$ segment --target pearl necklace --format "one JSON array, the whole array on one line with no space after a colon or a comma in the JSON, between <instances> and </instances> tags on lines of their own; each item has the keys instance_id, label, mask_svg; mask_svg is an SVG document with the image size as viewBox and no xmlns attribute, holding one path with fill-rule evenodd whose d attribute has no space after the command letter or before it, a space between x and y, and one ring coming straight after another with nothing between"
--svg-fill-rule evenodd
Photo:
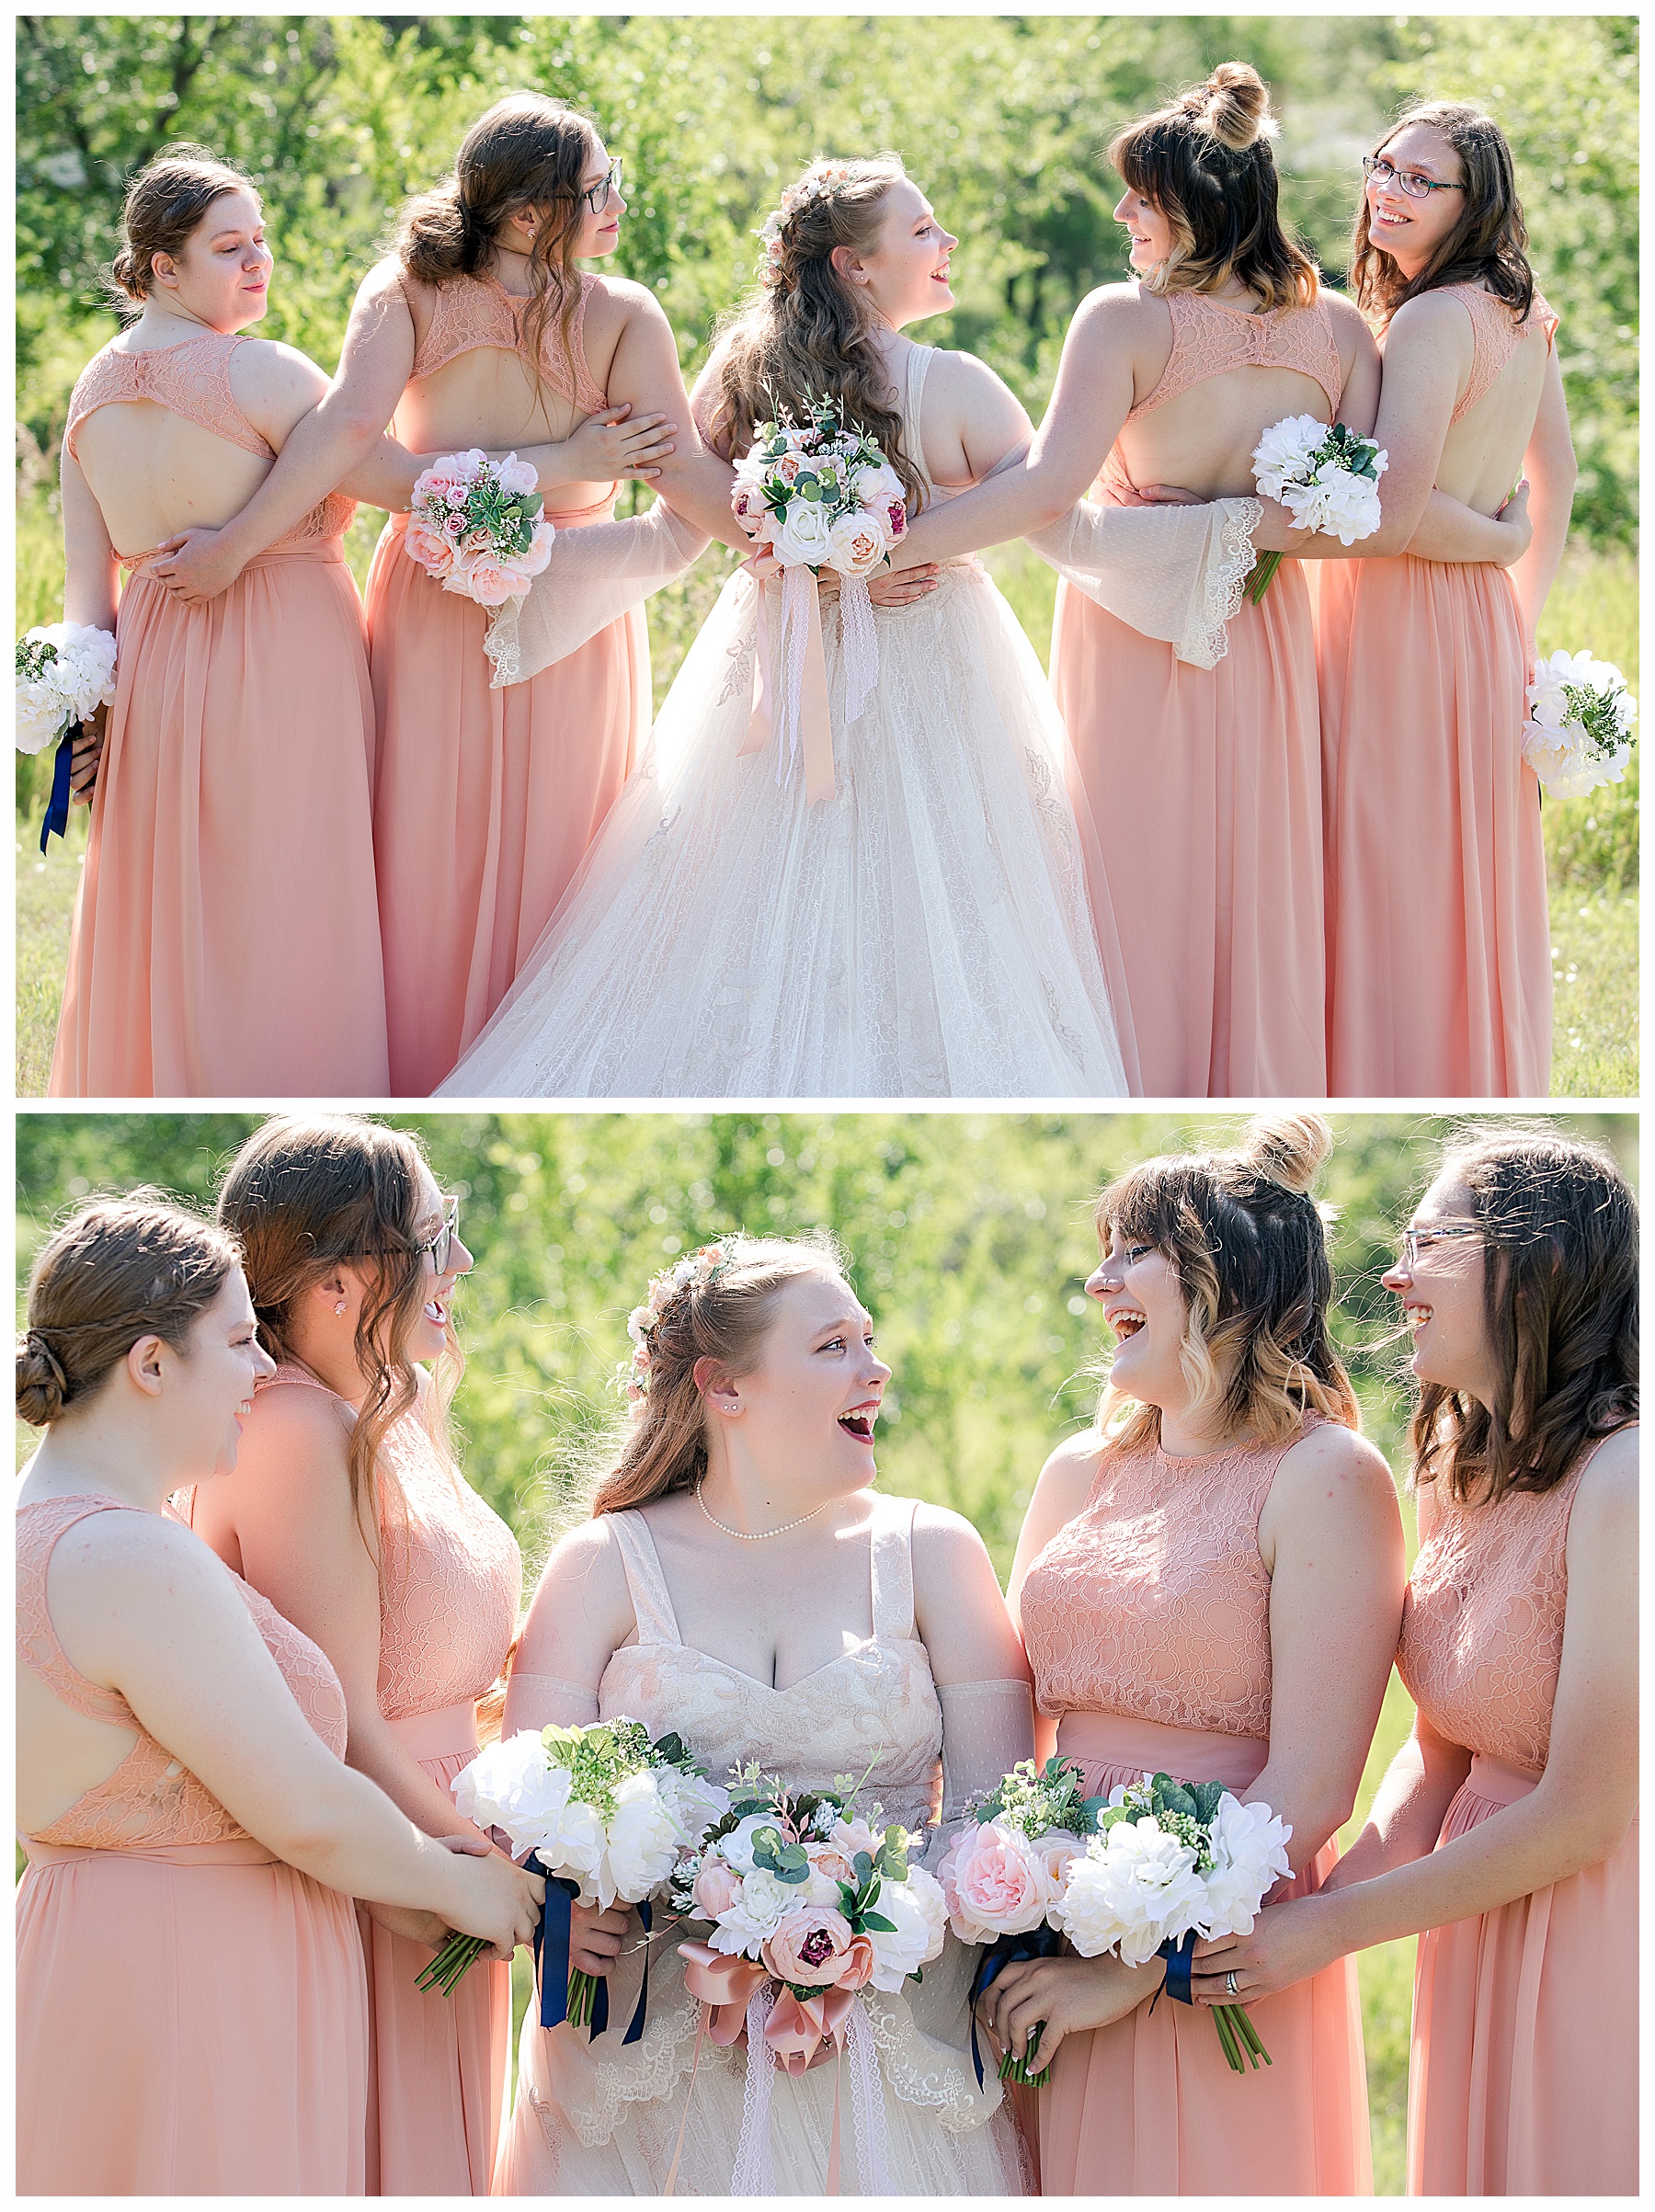
<instances>
[{"instance_id":1,"label":"pearl necklace","mask_svg":"<svg viewBox=\"0 0 1655 2212\"><path fill-rule=\"evenodd\" d=\"M694 1495L703 1515L712 1525L725 1534L737 1540L752 1543L765 1541L795 1529L816 1518L831 1500L826 1499L811 1512L772 1530L753 1534L736 1530L715 1518L705 1505L701 1488L698 1484Z\"/></svg>"}]
</instances>

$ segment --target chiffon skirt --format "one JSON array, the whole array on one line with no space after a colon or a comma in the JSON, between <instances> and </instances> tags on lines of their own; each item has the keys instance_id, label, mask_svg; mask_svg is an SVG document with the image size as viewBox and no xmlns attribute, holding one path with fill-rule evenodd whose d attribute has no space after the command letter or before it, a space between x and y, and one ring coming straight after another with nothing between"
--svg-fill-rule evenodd
<instances>
[{"instance_id":1,"label":"chiffon skirt","mask_svg":"<svg viewBox=\"0 0 1655 2212\"><path fill-rule=\"evenodd\" d=\"M566 658L524 683L491 690L485 609L441 587L402 550L407 517L392 517L375 552L367 591L372 683L380 730L373 819L385 961L392 1091L406 1097L429 1095L484 1027L526 960L627 777L649 725L651 692L645 619L641 610L627 614Z\"/></svg>"},{"instance_id":2,"label":"chiffon skirt","mask_svg":"<svg viewBox=\"0 0 1655 2212\"><path fill-rule=\"evenodd\" d=\"M1053 631L1051 686L1072 745L1076 812L1089 838L1088 868L1101 924L1117 930L1145 1096L1324 1095L1328 1089L1323 1032L1322 829L1316 670L1307 592L1299 563L1284 561L1259 608L1244 601L1228 621L1228 651L1210 670L1193 667L1060 582Z\"/></svg>"},{"instance_id":3,"label":"chiffon skirt","mask_svg":"<svg viewBox=\"0 0 1655 2212\"><path fill-rule=\"evenodd\" d=\"M1419 1939L1410 2078L1408 2153L1410 2195L1636 2195L1638 2185L1638 1822L1607 1860L1490 1912L1423 1933ZM1442 1843L1468 1831L1534 1788L1535 1778L1479 1756L1444 1820Z\"/></svg>"},{"instance_id":4,"label":"chiffon skirt","mask_svg":"<svg viewBox=\"0 0 1655 2212\"><path fill-rule=\"evenodd\" d=\"M1548 903L1538 782L1520 754L1526 706L1526 655L1520 610L1506 571L1490 565L1437 564L1404 557L1318 563L1317 622L1326 809L1330 1074L1336 1096L1545 1096L1548 1090L1552 1014Z\"/></svg>"},{"instance_id":5,"label":"chiffon skirt","mask_svg":"<svg viewBox=\"0 0 1655 2212\"><path fill-rule=\"evenodd\" d=\"M434 1955L428 1947L388 1933L359 1908L370 1999L371 2054L367 2151L367 2193L384 2195L488 2195L506 2093L510 2036L510 1969L505 1963L479 1959L465 1973L451 1996L419 1990L416 1983ZM466 1705L391 1724L426 1773L444 1792L477 1751L474 1705Z\"/></svg>"},{"instance_id":6,"label":"chiffon skirt","mask_svg":"<svg viewBox=\"0 0 1655 2212\"><path fill-rule=\"evenodd\" d=\"M1367 2096L1355 1962L1347 1957L1307 1980L1247 2007L1273 2064L1232 2074L1208 2012L1162 1997L1109 2026L1065 2039L1039 2111L1041 2187L1044 2195L1367 2195L1373 2193ZM1216 1780L1239 1792L1262 1770L1267 1750L1263 1742L1095 1714L1069 1713L1061 1721L1056 1748L1081 1764L1089 1793L1101 1793L1159 1770L1187 1781ZM1315 1890L1338 1858L1331 1841L1290 1886L1294 1897Z\"/></svg>"},{"instance_id":7,"label":"chiffon skirt","mask_svg":"<svg viewBox=\"0 0 1655 2212\"><path fill-rule=\"evenodd\" d=\"M157 1852L67 1851L35 1845L17 1896L17 2190L20 2195L328 2195L363 2193L368 2034L361 1955L350 1903L246 1841Z\"/></svg>"},{"instance_id":8,"label":"chiffon skirt","mask_svg":"<svg viewBox=\"0 0 1655 2212\"><path fill-rule=\"evenodd\" d=\"M276 548L254 560L227 591L205 605L184 607L140 566L130 578L120 604L118 682L93 806L50 1088L51 1096L383 1096L387 1075L384 994L370 815L374 722L359 599L337 538Z\"/></svg>"}]
</instances>

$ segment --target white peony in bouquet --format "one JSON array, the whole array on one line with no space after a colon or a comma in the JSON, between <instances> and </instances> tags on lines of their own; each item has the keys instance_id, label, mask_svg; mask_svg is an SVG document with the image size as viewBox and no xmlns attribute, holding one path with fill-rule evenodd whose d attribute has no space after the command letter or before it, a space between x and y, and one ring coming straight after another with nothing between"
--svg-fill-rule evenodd
<instances>
[{"instance_id":1,"label":"white peony in bouquet","mask_svg":"<svg viewBox=\"0 0 1655 2212\"><path fill-rule=\"evenodd\" d=\"M1531 717L1524 726L1523 753L1546 790L1558 799L1580 796L1604 783L1622 781L1630 755L1638 708L1618 668L1584 652L1559 651L1540 659L1527 694Z\"/></svg>"},{"instance_id":2,"label":"white peony in bouquet","mask_svg":"<svg viewBox=\"0 0 1655 2212\"><path fill-rule=\"evenodd\" d=\"M1114 1953L1129 1965L1141 1965L1160 1952L1168 1956L1168 1989L1187 1996L1190 1955L1194 1938L1250 1932L1266 1894L1290 1869L1285 1848L1292 1830L1262 1803L1245 1804L1216 1782L1184 1784L1160 1773L1114 1789L1098 1818L1098 1832L1071 1864L1053 1918L1080 1956ZM1235 2072L1271 2059L1241 2004L1212 2008L1225 2057Z\"/></svg>"},{"instance_id":3,"label":"white peony in bouquet","mask_svg":"<svg viewBox=\"0 0 1655 2212\"><path fill-rule=\"evenodd\" d=\"M45 852L49 836L66 827L73 747L76 735L99 707L111 703L115 695L116 639L110 632L84 624L60 622L32 627L16 646L17 750L32 756L57 740L52 789L40 838L40 851Z\"/></svg>"},{"instance_id":4,"label":"white peony in bouquet","mask_svg":"<svg viewBox=\"0 0 1655 2212\"><path fill-rule=\"evenodd\" d=\"M621 1716L588 1726L520 1732L483 1750L451 1785L459 1811L481 1828L504 1830L517 1857L529 1853L548 1877L543 1931L553 1929L554 1959L567 1960L569 1908L572 1902L646 1904L664 1889L680 1856L728 1807L728 1793L705 1780L676 1734L653 1742L643 1724ZM550 1959L542 1978L541 2018L549 2026L566 2017L579 2026L593 2024L595 2004L607 2015L607 1997L592 1976L555 1971ZM456 1933L419 1978L418 1987L449 1992L486 1944Z\"/></svg>"},{"instance_id":5,"label":"white peony in bouquet","mask_svg":"<svg viewBox=\"0 0 1655 2212\"><path fill-rule=\"evenodd\" d=\"M1252 454L1254 477L1260 492L1285 506L1297 526L1336 537L1346 546L1372 535L1380 527L1381 510L1376 481L1388 465L1386 451L1341 424L1325 425L1310 415L1289 417L1267 429ZM1274 551L1261 557L1248 595L1256 605L1263 597L1283 556Z\"/></svg>"},{"instance_id":6,"label":"white peony in bouquet","mask_svg":"<svg viewBox=\"0 0 1655 2212\"><path fill-rule=\"evenodd\" d=\"M419 476L414 488L403 550L449 591L493 610L527 592L531 578L546 568L556 532L544 519L536 471L513 454L496 463L478 449L441 457Z\"/></svg>"}]
</instances>

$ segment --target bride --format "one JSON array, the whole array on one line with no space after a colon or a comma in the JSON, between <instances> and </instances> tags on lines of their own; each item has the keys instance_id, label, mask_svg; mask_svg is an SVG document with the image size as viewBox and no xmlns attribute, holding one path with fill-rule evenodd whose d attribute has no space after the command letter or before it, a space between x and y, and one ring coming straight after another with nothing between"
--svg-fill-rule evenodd
<instances>
[{"instance_id":1,"label":"bride","mask_svg":"<svg viewBox=\"0 0 1655 2212\"><path fill-rule=\"evenodd\" d=\"M509 1680L505 1731L629 1715L658 1735L676 1729L715 1780L749 1759L793 1787L862 1774L887 1819L921 1830L997 1780L1033 1742L1027 1673L984 1545L967 1522L942 1509L874 1494L873 1426L891 1371L874 1353L870 1320L826 1246L732 1236L656 1279L636 1320L635 1413L616 1465L598 1488L592 1521L557 1545L536 1593ZM728 2195L742 2127L748 2055L702 2037L676 1944L690 1930L656 1924L649 1941L648 2019L640 2041L622 2042L638 1995L644 1944L636 1912L575 1906L571 1963L610 1978L610 2027L592 2040L566 2022L547 2031L531 2006L522 2031L517 2098L493 2183L496 2195ZM991 2062L979 2090L969 2056L966 1992L976 1954L947 1938L942 1954L897 1995L862 1992L878 2056L886 2172L896 2195L1020 2194L1025 2185L1020 2144ZM821 2193L835 2106L835 2064L772 2078L769 2146L779 2195ZM849 2067L843 2093L846 2170L858 2170L852 2137L879 2133L878 2111L853 2131Z\"/></svg>"},{"instance_id":2,"label":"bride","mask_svg":"<svg viewBox=\"0 0 1655 2212\"><path fill-rule=\"evenodd\" d=\"M880 678L866 710L845 726L838 608L826 602L824 633L836 756L833 796L814 802L775 745L744 755L752 700L758 585L745 571L733 577L686 658L645 757L507 999L440 1089L451 1096L1122 1096L1136 1075L1108 900L1089 910L1078 828L1066 794L1066 736L1039 664L1010 608L974 560L947 564L936 588L909 605L874 607ZM1033 433L1022 408L993 371L972 356L917 345L905 328L951 306L951 238L894 155L815 165L782 197L760 292L724 332L692 396L698 433L726 462L750 447L756 421L827 398L878 439L902 481L910 514L1020 457ZM555 562L523 610L522 629L569 620L570 582ZM1160 508L1130 519L1147 531L1187 529L1189 518ZM590 561L606 539L588 530L567 557Z\"/></svg>"}]
</instances>

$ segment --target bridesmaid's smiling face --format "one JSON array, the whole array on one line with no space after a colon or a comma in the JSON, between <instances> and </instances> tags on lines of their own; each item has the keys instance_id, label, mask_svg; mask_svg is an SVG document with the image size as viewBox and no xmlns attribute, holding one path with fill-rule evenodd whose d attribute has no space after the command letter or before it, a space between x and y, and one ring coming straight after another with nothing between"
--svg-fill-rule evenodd
<instances>
[{"instance_id":1,"label":"bridesmaid's smiling face","mask_svg":"<svg viewBox=\"0 0 1655 2212\"><path fill-rule=\"evenodd\" d=\"M249 188L221 193L212 201L177 256L157 253L153 257L151 298L160 306L227 334L245 327L265 316L273 257L266 242L264 218L257 195Z\"/></svg>"},{"instance_id":2,"label":"bridesmaid's smiling face","mask_svg":"<svg viewBox=\"0 0 1655 2212\"><path fill-rule=\"evenodd\" d=\"M1417 1246L1411 1258L1405 1251L1382 1278L1387 1288L1401 1300L1413 1341L1410 1367L1418 1380L1466 1393L1491 1406L1497 1385L1496 1363L1488 1332L1485 1302L1486 1249L1476 1223L1471 1193L1446 1173L1434 1181L1419 1203L1409 1226Z\"/></svg>"},{"instance_id":3,"label":"bridesmaid's smiling face","mask_svg":"<svg viewBox=\"0 0 1655 2212\"><path fill-rule=\"evenodd\" d=\"M1130 242L1128 259L1133 271L1139 276L1147 276L1168 259L1172 245L1171 226L1166 215L1150 200L1129 187L1113 210L1113 219L1124 226Z\"/></svg>"},{"instance_id":4,"label":"bridesmaid's smiling face","mask_svg":"<svg viewBox=\"0 0 1655 2212\"><path fill-rule=\"evenodd\" d=\"M440 1270L437 1264L437 1252L428 1248L433 1239L440 1251L441 1232L451 1217L451 1202L443 1196L428 1169L421 1169L420 1209L413 1233L414 1242L428 1246L422 1254L424 1301L408 1331L406 1357L418 1361L439 1358L448 1345L453 1293L459 1279L474 1266L474 1256L460 1238L457 1226L452 1229Z\"/></svg>"},{"instance_id":5,"label":"bridesmaid's smiling face","mask_svg":"<svg viewBox=\"0 0 1655 2212\"><path fill-rule=\"evenodd\" d=\"M1139 1402L1165 1408L1181 1407L1191 1392L1179 1358L1188 1327L1188 1311L1180 1277L1173 1260L1155 1247L1125 1237L1112 1224L1106 1254L1085 1285L1087 1293L1100 1302L1117 1340L1110 1370L1110 1382Z\"/></svg>"},{"instance_id":6,"label":"bridesmaid's smiling face","mask_svg":"<svg viewBox=\"0 0 1655 2212\"><path fill-rule=\"evenodd\" d=\"M828 1496L850 1494L874 1479L874 1424L891 1370L874 1352L872 1319L841 1276L825 1270L792 1279L780 1290L756 1366L737 1376L711 1361L698 1362L695 1379L706 1407L710 1457L727 1451L753 1472L773 1479L778 1492L801 1499L793 1510L807 1510Z\"/></svg>"},{"instance_id":7,"label":"bridesmaid's smiling face","mask_svg":"<svg viewBox=\"0 0 1655 2212\"><path fill-rule=\"evenodd\" d=\"M275 1373L275 1364L258 1343L255 1313L245 1275L235 1268L190 1328L185 1356L167 1362L165 1351L159 1356L160 1387L157 1393L179 1453L180 1484L234 1471L245 1417L251 1409L256 1383ZM148 1374L149 1363L141 1359L140 1365Z\"/></svg>"},{"instance_id":8,"label":"bridesmaid's smiling face","mask_svg":"<svg viewBox=\"0 0 1655 2212\"><path fill-rule=\"evenodd\" d=\"M1381 182L1375 176L1366 178L1365 192L1371 242L1392 257L1406 277L1414 276L1458 223L1467 208L1464 189L1430 189L1421 199L1403 192L1394 176ZM1443 186L1458 187L1465 177L1460 154L1444 131L1421 120L1405 125L1380 147L1381 157L1396 170Z\"/></svg>"}]
</instances>

